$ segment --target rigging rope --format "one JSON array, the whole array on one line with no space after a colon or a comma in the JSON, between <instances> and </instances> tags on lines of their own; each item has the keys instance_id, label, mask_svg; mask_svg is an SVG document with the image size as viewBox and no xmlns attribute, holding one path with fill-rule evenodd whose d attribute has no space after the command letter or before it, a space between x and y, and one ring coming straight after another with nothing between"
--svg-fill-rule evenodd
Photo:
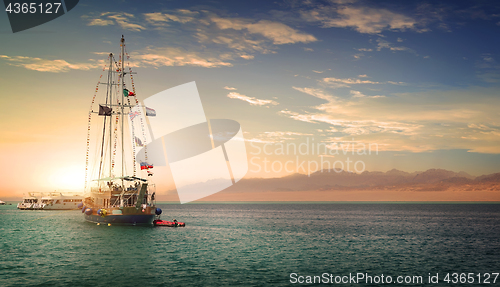
<instances>
[{"instance_id":1,"label":"rigging rope","mask_svg":"<svg viewBox=\"0 0 500 287\"><path fill-rule=\"evenodd\" d=\"M145 160L147 163L148 159L147 151L146 138L145 123L143 122L143 118L139 113L140 126L141 126L142 136L144 146ZM136 105L139 106L139 102L136 95L136 91L133 76L132 69L130 65L130 61L127 62L127 64L129 71L131 82L134 97ZM136 165L135 148L136 143L135 142L135 135L133 135L134 157L133 155L134 165L134 177L136 173L135 169ZM130 59L130 56L125 46L125 54L128 60ZM140 114L143 110L139 109ZM132 130L134 132L133 127ZM130 105L130 100L129 103Z\"/></svg>"},{"instance_id":2,"label":"rigging rope","mask_svg":"<svg viewBox=\"0 0 500 287\"><path fill-rule=\"evenodd\" d=\"M112 174L114 171L115 161L116 151L118 139L118 135L117 131L119 123L119 117L118 113L116 113L115 120L115 125L113 133L114 139L112 157L111 168ZM121 55L120 55L118 63L114 62L116 63L118 68L115 70L121 74ZM120 85L121 77L118 77L117 86L119 87ZM118 106L120 105L119 96L118 97L117 95L116 100ZM121 96L121 93L123 93L123 91L119 91L122 92L117 94ZM124 164L123 162L122 165Z\"/></svg>"},{"instance_id":3,"label":"rigging rope","mask_svg":"<svg viewBox=\"0 0 500 287\"><path fill-rule=\"evenodd\" d=\"M89 163L90 141L91 133L92 113L94 113L93 108L104 72L108 66L108 61L110 60L110 56L108 56L106 63L103 67L102 72L97 83L90 107L88 119L87 147L86 149L85 182L84 188L86 188L88 181ZM115 117L115 127L113 132L114 142L112 154L111 169L112 173L114 170L117 147L117 143L119 118L118 112ZM134 128L132 124L131 128L133 152L133 160L134 166L133 170L134 176L136 175L137 163L135 153L135 149L136 145ZM140 105L136 95L136 91L131 66L129 61L127 61L131 82L132 90L136 105ZM142 142L146 144L146 135L145 124L142 117L139 116L142 135ZM115 70L121 74L121 61L124 61L120 55L118 63L113 56L112 61L116 66ZM147 146L144 146L145 156L145 161L148 162ZM131 59L128 53L125 47L125 49L127 60ZM130 97L127 97L127 102L130 107L131 104ZM120 81L125 81L118 76L118 86L120 85ZM116 98L117 105L120 105L119 97ZM142 109L139 109L139 114L142 114ZM123 94L123 91L119 92Z\"/></svg>"},{"instance_id":4,"label":"rigging rope","mask_svg":"<svg viewBox=\"0 0 500 287\"><path fill-rule=\"evenodd\" d=\"M85 174L85 178L84 189L85 189L87 185L88 167L89 158L90 140L91 120L92 115L93 111L93 106L95 102L95 98L96 98L100 83L101 80L105 70L107 66L107 61L103 68L102 72L97 83L90 107L88 119L88 127L87 140L86 157ZM108 61L109 59L109 55L107 59Z\"/></svg>"}]
</instances>

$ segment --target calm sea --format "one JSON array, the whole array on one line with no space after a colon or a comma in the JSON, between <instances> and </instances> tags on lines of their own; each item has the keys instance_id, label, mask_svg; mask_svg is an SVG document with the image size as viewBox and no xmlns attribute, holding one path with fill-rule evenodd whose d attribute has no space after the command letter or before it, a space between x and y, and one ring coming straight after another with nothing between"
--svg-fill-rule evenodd
<instances>
[{"instance_id":1,"label":"calm sea","mask_svg":"<svg viewBox=\"0 0 500 287\"><path fill-rule=\"evenodd\" d=\"M382 286L391 276L392 286L471 286L488 281L487 285L500 286L500 277L493 285L494 273L500 272L500 204L319 204L160 204L163 211L162 219L175 219L186 222L186 228L150 227L100 226L85 222L80 211L19 211L14 206L0 206L0 286L270 286L293 285L318 285L320 279L326 285L351 279L342 286ZM352 276L372 277L371 281L352 282ZM456 281L461 276L475 283L452 283L457 272ZM439 280L437 284L429 284L429 274ZM398 278L409 283L394 284ZM409 282L419 276L423 282ZM316 284L307 284L307 279L316 280ZM444 281L449 273L449 282Z\"/></svg>"}]
</instances>

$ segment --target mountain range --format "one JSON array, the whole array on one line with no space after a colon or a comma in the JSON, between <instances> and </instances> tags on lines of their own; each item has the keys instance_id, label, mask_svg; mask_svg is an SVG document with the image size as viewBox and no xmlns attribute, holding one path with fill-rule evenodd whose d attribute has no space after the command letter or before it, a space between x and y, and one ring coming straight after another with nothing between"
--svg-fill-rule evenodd
<instances>
[{"instance_id":1,"label":"mountain range","mask_svg":"<svg viewBox=\"0 0 500 287\"><path fill-rule=\"evenodd\" d=\"M223 192L229 193L234 192L258 192L271 191L275 192L284 191L309 191L313 190L317 191L340 190L394 190L417 191L443 191L447 190L468 191L483 190L500 191L500 173L489 174L475 177L465 172L455 172L443 169L431 169L421 172L415 172L411 173L393 169L386 172L372 172L366 171L360 174L344 171L324 170L318 171L310 175L298 174L294 174L279 178L253 178L243 179Z\"/></svg>"}]
</instances>

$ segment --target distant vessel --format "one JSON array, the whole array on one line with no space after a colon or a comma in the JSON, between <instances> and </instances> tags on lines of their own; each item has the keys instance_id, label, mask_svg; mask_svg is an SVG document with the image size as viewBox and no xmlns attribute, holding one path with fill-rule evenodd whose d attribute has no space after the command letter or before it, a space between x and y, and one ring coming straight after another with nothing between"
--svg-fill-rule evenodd
<instances>
[{"instance_id":1,"label":"distant vessel","mask_svg":"<svg viewBox=\"0 0 500 287\"><path fill-rule=\"evenodd\" d=\"M52 192L50 193L37 193L33 192L28 194L28 196L23 197L23 201L17 204L17 208L23 210L67 210L76 209L78 204L84 199L83 195L71 193Z\"/></svg>"},{"instance_id":2,"label":"distant vessel","mask_svg":"<svg viewBox=\"0 0 500 287\"><path fill-rule=\"evenodd\" d=\"M47 194L48 195L43 194L41 198L41 203L43 206L42 210L65 210L76 209L78 204L81 203L85 196L78 194L74 194L68 193L66 194L55 192Z\"/></svg>"},{"instance_id":3,"label":"distant vessel","mask_svg":"<svg viewBox=\"0 0 500 287\"><path fill-rule=\"evenodd\" d=\"M88 181L86 176L86 195L81 207L86 221L99 224L152 225L155 215L162 212L155 207L155 199L154 185L149 179L153 174L148 170L154 167L146 162L137 162L135 149L143 146L146 125L144 116L155 116L155 114L143 109L136 98L131 68L125 72L125 49L125 40L122 35L121 42L121 53L119 59L115 59L113 53L109 54L108 70L106 83L98 83L92 103L99 101L99 111L93 111L92 106L89 115L89 119L87 143L87 165L86 170L91 172L90 176L93 180ZM106 85L106 93L104 98L96 100L99 84ZM96 125L91 122L92 114L97 114L102 120ZM91 139L91 129L95 126L99 132L97 139ZM89 165L89 153L91 149L96 151L94 160ZM125 84L125 75L130 75L130 85ZM138 130L133 131L139 120L140 121ZM98 142L95 147L90 147L90 143ZM137 171L142 172L144 176L137 176Z\"/></svg>"},{"instance_id":4,"label":"distant vessel","mask_svg":"<svg viewBox=\"0 0 500 287\"><path fill-rule=\"evenodd\" d=\"M40 209L44 206L42 205L41 204L41 199L39 203L39 198L33 193L28 193L28 196L24 196L22 202L21 202L17 204L17 208L21 210L31 210Z\"/></svg>"},{"instance_id":5,"label":"distant vessel","mask_svg":"<svg viewBox=\"0 0 500 287\"><path fill-rule=\"evenodd\" d=\"M5 205L6 203L4 201L0 200L0 205Z\"/></svg>"}]
</instances>

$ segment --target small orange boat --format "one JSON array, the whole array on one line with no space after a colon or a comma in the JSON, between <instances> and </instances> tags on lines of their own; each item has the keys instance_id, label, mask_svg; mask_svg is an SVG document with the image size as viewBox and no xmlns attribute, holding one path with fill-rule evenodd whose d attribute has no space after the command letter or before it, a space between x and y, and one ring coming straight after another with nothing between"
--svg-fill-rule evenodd
<instances>
[{"instance_id":1,"label":"small orange boat","mask_svg":"<svg viewBox=\"0 0 500 287\"><path fill-rule=\"evenodd\" d=\"M153 221L153 224L156 226L176 227L185 227L185 223L184 222L180 222L174 221L175 222L163 220L157 219Z\"/></svg>"}]
</instances>

